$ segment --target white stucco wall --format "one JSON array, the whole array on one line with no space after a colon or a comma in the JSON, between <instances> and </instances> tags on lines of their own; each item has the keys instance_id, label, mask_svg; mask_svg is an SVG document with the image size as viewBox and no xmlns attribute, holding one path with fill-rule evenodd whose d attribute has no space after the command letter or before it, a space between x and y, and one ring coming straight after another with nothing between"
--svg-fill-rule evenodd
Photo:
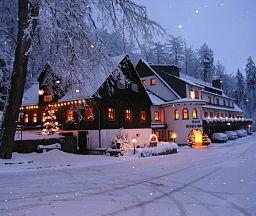
<instances>
[{"instance_id":1,"label":"white stucco wall","mask_svg":"<svg viewBox=\"0 0 256 216\"><path fill-rule=\"evenodd\" d=\"M196 126L197 125L202 125L202 111L201 107L202 106L197 103L193 103L189 102L191 103L184 103L175 105L174 107L171 105L164 107L165 114L165 118L167 125L166 134L167 132L166 137L168 137L168 131L172 131L176 133L177 137L175 141L176 143L181 144L187 144L188 135L192 130L197 128L203 131L203 127L194 127L194 128L185 126L190 125ZM182 117L182 110L186 107L189 111L189 119L187 120L183 120ZM193 107L197 109L198 117L197 119L192 119L192 111ZM175 120L174 116L174 112L175 108L179 110L179 119Z\"/></svg>"},{"instance_id":2,"label":"white stucco wall","mask_svg":"<svg viewBox=\"0 0 256 216\"><path fill-rule=\"evenodd\" d=\"M136 136L137 144L145 144L149 142L149 138L152 133L152 129L150 128L140 128L136 129L122 129L123 133L128 134L128 138L131 140L134 136L135 138ZM101 132L101 146L102 148L106 148L111 147L112 142L116 136L119 132L119 129L102 129ZM87 140L87 147L90 149L94 149L99 147L99 131L97 130L86 130L88 131ZM73 131L74 135L76 135L77 137L78 131Z\"/></svg>"},{"instance_id":3,"label":"white stucco wall","mask_svg":"<svg viewBox=\"0 0 256 216\"><path fill-rule=\"evenodd\" d=\"M146 80L147 84L146 85L146 89L147 89L166 101L170 101L178 99L178 97L162 82L159 78L154 75L154 76L143 77L141 80ZM150 86L150 80L153 78L155 78L158 84Z\"/></svg>"}]
</instances>

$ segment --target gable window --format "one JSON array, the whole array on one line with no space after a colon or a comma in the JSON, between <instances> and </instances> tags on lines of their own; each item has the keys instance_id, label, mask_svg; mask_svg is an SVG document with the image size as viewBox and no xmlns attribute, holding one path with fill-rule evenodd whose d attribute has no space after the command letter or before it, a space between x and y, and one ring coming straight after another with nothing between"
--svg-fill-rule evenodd
<instances>
[{"instance_id":1,"label":"gable window","mask_svg":"<svg viewBox=\"0 0 256 216\"><path fill-rule=\"evenodd\" d=\"M24 123L28 123L29 121L29 115L27 114L25 114L24 119Z\"/></svg>"},{"instance_id":2,"label":"gable window","mask_svg":"<svg viewBox=\"0 0 256 216\"><path fill-rule=\"evenodd\" d=\"M197 119L198 118L197 114L197 110L198 109L194 108L193 107L192 114L193 119Z\"/></svg>"},{"instance_id":3,"label":"gable window","mask_svg":"<svg viewBox=\"0 0 256 216\"><path fill-rule=\"evenodd\" d=\"M208 116L208 112L204 112L204 117L207 118Z\"/></svg>"},{"instance_id":4,"label":"gable window","mask_svg":"<svg viewBox=\"0 0 256 216\"><path fill-rule=\"evenodd\" d=\"M36 123L37 121L37 113L33 113L33 122Z\"/></svg>"},{"instance_id":5,"label":"gable window","mask_svg":"<svg viewBox=\"0 0 256 216\"><path fill-rule=\"evenodd\" d=\"M210 103L211 105L212 101L212 97L208 96L208 103Z\"/></svg>"},{"instance_id":6,"label":"gable window","mask_svg":"<svg viewBox=\"0 0 256 216\"><path fill-rule=\"evenodd\" d=\"M68 110L66 115L67 117L67 121L72 121L73 119L73 110Z\"/></svg>"},{"instance_id":7,"label":"gable window","mask_svg":"<svg viewBox=\"0 0 256 216\"><path fill-rule=\"evenodd\" d=\"M88 122L94 121L94 117L93 108L87 107L85 109L85 121Z\"/></svg>"},{"instance_id":8,"label":"gable window","mask_svg":"<svg viewBox=\"0 0 256 216\"><path fill-rule=\"evenodd\" d=\"M115 121L115 109L113 107L109 107L108 109L107 107L107 120L110 121Z\"/></svg>"},{"instance_id":9,"label":"gable window","mask_svg":"<svg viewBox=\"0 0 256 216\"><path fill-rule=\"evenodd\" d=\"M142 80L142 83L146 88L147 82L146 80Z\"/></svg>"},{"instance_id":10,"label":"gable window","mask_svg":"<svg viewBox=\"0 0 256 216\"><path fill-rule=\"evenodd\" d=\"M154 120L158 122L160 121L160 112L159 111L155 111L154 116Z\"/></svg>"},{"instance_id":11,"label":"gable window","mask_svg":"<svg viewBox=\"0 0 256 216\"><path fill-rule=\"evenodd\" d=\"M140 122L145 122L146 120L146 111L141 111L140 114Z\"/></svg>"},{"instance_id":12,"label":"gable window","mask_svg":"<svg viewBox=\"0 0 256 216\"><path fill-rule=\"evenodd\" d=\"M174 112L174 119L177 120L179 119L179 112L177 108Z\"/></svg>"},{"instance_id":13,"label":"gable window","mask_svg":"<svg viewBox=\"0 0 256 216\"><path fill-rule=\"evenodd\" d=\"M191 99L195 99L195 91L191 89L190 92L190 97Z\"/></svg>"},{"instance_id":14,"label":"gable window","mask_svg":"<svg viewBox=\"0 0 256 216\"><path fill-rule=\"evenodd\" d=\"M153 79L150 79L150 85L152 86L157 84L157 80L155 78L151 78Z\"/></svg>"},{"instance_id":15,"label":"gable window","mask_svg":"<svg viewBox=\"0 0 256 216\"><path fill-rule=\"evenodd\" d=\"M189 112L187 108L186 108L182 110L182 119L185 120L189 119Z\"/></svg>"},{"instance_id":16,"label":"gable window","mask_svg":"<svg viewBox=\"0 0 256 216\"><path fill-rule=\"evenodd\" d=\"M131 122L132 120L132 110L130 109L126 109L125 112L125 121L127 122Z\"/></svg>"}]
</instances>

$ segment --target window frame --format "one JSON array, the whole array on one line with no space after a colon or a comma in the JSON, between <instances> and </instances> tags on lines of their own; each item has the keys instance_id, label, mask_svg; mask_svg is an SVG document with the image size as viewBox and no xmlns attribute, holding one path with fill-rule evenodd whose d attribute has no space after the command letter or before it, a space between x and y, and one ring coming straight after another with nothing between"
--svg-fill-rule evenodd
<instances>
[{"instance_id":1,"label":"window frame","mask_svg":"<svg viewBox=\"0 0 256 216\"><path fill-rule=\"evenodd\" d=\"M179 115L179 111L180 110L176 109L174 111L174 120L179 120L180 114Z\"/></svg>"},{"instance_id":2,"label":"window frame","mask_svg":"<svg viewBox=\"0 0 256 216\"><path fill-rule=\"evenodd\" d=\"M153 86L157 84L157 82L156 78L151 78L150 81L150 85Z\"/></svg>"},{"instance_id":3,"label":"window frame","mask_svg":"<svg viewBox=\"0 0 256 216\"><path fill-rule=\"evenodd\" d=\"M183 108L182 113L182 120L189 120L189 110L187 108ZM187 116L185 119L185 110L187 112Z\"/></svg>"},{"instance_id":4,"label":"window frame","mask_svg":"<svg viewBox=\"0 0 256 216\"><path fill-rule=\"evenodd\" d=\"M154 121L156 122L160 122L161 120L160 111L156 110L158 111L154 111ZM156 113L158 118L156 121Z\"/></svg>"},{"instance_id":5,"label":"window frame","mask_svg":"<svg viewBox=\"0 0 256 216\"><path fill-rule=\"evenodd\" d=\"M140 122L146 122L147 120L147 114L146 110L141 110L140 113ZM143 115L144 113L144 119L142 119Z\"/></svg>"},{"instance_id":6,"label":"window frame","mask_svg":"<svg viewBox=\"0 0 256 216\"><path fill-rule=\"evenodd\" d=\"M133 120L133 112L132 108L126 108L125 111L125 122L132 122ZM130 112L127 112L128 111Z\"/></svg>"},{"instance_id":7,"label":"window frame","mask_svg":"<svg viewBox=\"0 0 256 216\"><path fill-rule=\"evenodd\" d=\"M116 115L115 108L113 107L107 107L106 112L106 118L108 121L112 121L112 122L116 120ZM109 115L112 114L112 117Z\"/></svg>"},{"instance_id":8,"label":"window frame","mask_svg":"<svg viewBox=\"0 0 256 216\"><path fill-rule=\"evenodd\" d=\"M192 111L192 118L194 119L198 119L198 112L196 108L193 108ZM194 114L195 112L195 116L194 118Z\"/></svg>"}]
</instances>

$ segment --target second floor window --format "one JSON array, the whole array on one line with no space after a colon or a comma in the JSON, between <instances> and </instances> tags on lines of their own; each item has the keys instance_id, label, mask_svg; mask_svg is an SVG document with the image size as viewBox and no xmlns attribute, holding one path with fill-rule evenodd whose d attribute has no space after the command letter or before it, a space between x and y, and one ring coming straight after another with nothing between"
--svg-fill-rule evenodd
<instances>
[{"instance_id":1,"label":"second floor window","mask_svg":"<svg viewBox=\"0 0 256 216\"><path fill-rule=\"evenodd\" d=\"M33 116L33 122L36 123L37 121L37 113L34 113Z\"/></svg>"},{"instance_id":2,"label":"second floor window","mask_svg":"<svg viewBox=\"0 0 256 216\"><path fill-rule=\"evenodd\" d=\"M216 98L216 104L219 105L219 98Z\"/></svg>"},{"instance_id":3,"label":"second floor window","mask_svg":"<svg viewBox=\"0 0 256 216\"><path fill-rule=\"evenodd\" d=\"M213 118L214 116L213 117L213 112L210 112L210 117Z\"/></svg>"},{"instance_id":4,"label":"second floor window","mask_svg":"<svg viewBox=\"0 0 256 216\"><path fill-rule=\"evenodd\" d=\"M193 107L192 114L193 119L197 119L198 118L197 114L197 110L198 109L194 108Z\"/></svg>"},{"instance_id":5,"label":"second floor window","mask_svg":"<svg viewBox=\"0 0 256 216\"><path fill-rule=\"evenodd\" d=\"M189 113L188 108L187 110L186 108L182 110L182 119L184 120L188 120L189 118Z\"/></svg>"},{"instance_id":6,"label":"second floor window","mask_svg":"<svg viewBox=\"0 0 256 216\"><path fill-rule=\"evenodd\" d=\"M140 122L145 122L146 120L146 111L141 111L140 114Z\"/></svg>"},{"instance_id":7,"label":"second floor window","mask_svg":"<svg viewBox=\"0 0 256 216\"><path fill-rule=\"evenodd\" d=\"M174 112L174 119L177 120L179 119L179 112L177 108Z\"/></svg>"},{"instance_id":8,"label":"second floor window","mask_svg":"<svg viewBox=\"0 0 256 216\"><path fill-rule=\"evenodd\" d=\"M87 122L94 121L94 117L93 108L87 107L85 110L85 121Z\"/></svg>"},{"instance_id":9,"label":"second floor window","mask_svg":"<svg viewBox=\"0 0 256 216\"><path fill-rule=\"evenodd\" d=\"M125 121L127 122L131 122L132 120L132 110L130 109L126 109L125 112Z\"/></svg>"},{"instance_id":10,"label":"second floor window","mask_svg":"<svg viewBox=\"0 0 256 216\"><path fill-rule=\"evenodd\" d=\"M154 120L158 122L160 121L160 112L159 111L155 111L154 116Z\"/></svg>"},{"instance_id":11,"label":"second floor window","mask_svg":"<svg viewBox=\"0 0 256 216\"><path fill-rule=\"evenodd\" d=\"M73 110L68 110L67 113L67 121L72 121L73 119Z\"/></svg>"},{"instance_id":12,"label":"second floor window","mask_svg":"<svg viewBox=\"0 0 256 216\"><path fill-rule=\"evenodd\" d=\"M208 96L208 103L210 103L211 105L212 101L212 97Z\"/></svg>"},{"instance_id":13,"label":"second floor window","mask_svg":"<svg viewBox=\"0 0 256 216\"><path fill-rule=\"evenodd\" d=\"M30 115L26 114L24 116L24 123L28 123L29 121L29 116Z\"/></svg>"},{"instance_id":14,"label":"second floor window","mask_svg":"<svg viewBox=\"0 0 256 216\"><path fill-rule=\"evenodd\" d=\"M150 85L152 86L157 84L157 80L154 78L153 77L150 81Z\"/></svg>"},{"instance_id":15,"label":"second floor window","mask_svg":"<svg viewBox=\"0 0 256 216\"><path fill-rule=\"evenodd\" d=\"M226 106L226 100L223 100L223 105Z\"/></svg>"},{"instance_id":16,"label":"second floor window","mask_svg":"<svg viewBox=\"0 0 256 216\"><path fill-rule=\"evenodd\" d=\"M208 116L208 112L204 112L204 117L207 118Z\"/></svg>"},{"instance_id":17,"label":"second floor window","mask_svg":"<svg viewBox=\"0 0 256 216\"><path fill-rule=\"evenodd\" d=\"M109 107L108 109L107 107L107 120L110 121L115 121L115 109L113 107Z\"/></svg>"}]
</instances>

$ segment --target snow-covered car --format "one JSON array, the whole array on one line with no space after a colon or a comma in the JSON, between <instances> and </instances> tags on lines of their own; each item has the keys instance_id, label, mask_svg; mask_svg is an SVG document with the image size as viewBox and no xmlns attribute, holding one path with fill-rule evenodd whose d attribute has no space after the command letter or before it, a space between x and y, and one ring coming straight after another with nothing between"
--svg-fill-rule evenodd
<instances>
[{"instance_id":1,"label":"snow-covered car","mask_svg":"<svg viewBox=\"0 0 256 216\"><path fill-rule=\"evenodd\" d=\"M246 129L247 135L252 135L253 133L250 129Z\"/></svg>"},{"instance_id":2,"label":"snow-covered car","mask_svg":"<svg viewBox=\"0 0 256 216\"><path fill-rule=\"evenodd\" d=\"M228 136L224 133L213 133L211 137L213 143L214 142L227 142L228 140Z\"/></svg>"},{"instance_id":3,"label":"snow-covered car","mask_svg":"<svg viewBox=\"0 0 256 216\"><path fill-rule=\"evenodd\" d=\"M235 130L235 131L237 134L238 138L245 137L247 134L247 132L243 130Z\"/></svg>"},{"instance_id":4,"label":"snow-covered car","mask_svg":"<svg viewBox=\"0 0 256 216\"><path fill-rule=\"evenodd\" d=\"M238 138L237 133L233 131L226 131L225 133L227 136L229 140L233 140Z\"/></svg>"}]
</instances>

